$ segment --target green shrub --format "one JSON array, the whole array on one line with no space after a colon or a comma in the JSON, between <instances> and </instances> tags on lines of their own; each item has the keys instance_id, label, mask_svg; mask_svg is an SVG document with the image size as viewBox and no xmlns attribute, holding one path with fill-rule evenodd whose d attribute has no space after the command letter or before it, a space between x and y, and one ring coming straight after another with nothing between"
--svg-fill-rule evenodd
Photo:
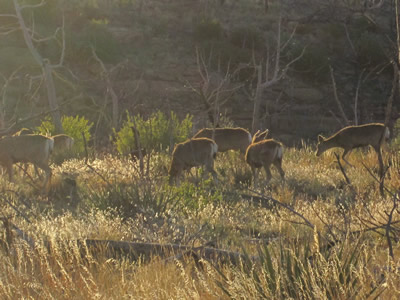
<instances>
[{"instance_id":1,"label":"green shrub","mask_svg":"<svg viewBox=\"0 0 400 300\"><path fill-rule=\"evenodd\" d=\"M114 131L116 138L115 144L119 153L123 155L129 154L132 150L136 148L135 136L133 130L134 126L137 129L140 141L140 147L144 147L148 151L157 150L155 151L165 150L176 143L182 142L188 138L191 132L192 126L192 116L187 115L185 119L180 122L174 112L171 112L169 120L160 110L152 114L146 121L139 115L131 117L128 112L127 118L119 132Z\"/></svg>"},{"instance_id":2,"label":"green shrub","mask_svg":"<svg viewBox=\"0 0 400 300\"><path fill-rule=\"evenodd\" d=\"M391 146L395 148L396 149L400 149L400 119L397 119L395 123L393 128L393 132L391 134L392 137Z\"/></svg>"},{"instance_id":3,"label":"green shrub","mask_svg":"<svg viewBox=\"0 0 400 300\"><path fill-rule=\"evenodd\" d=\"M127 184L123 183L114 183L100 187L92 188L88 188L82 191L87 207L94 208L103 211L107 211L111 208L116 210L121 217L125 219L130 218L134 218L138 213L149 212L155 215L160 216L164 215L169 208L175 206L177 199L176 195L170 191L166 190L164 186L155 184L154 182L148 181L139 181L141 182Z\"/></svg>"},{"instance_id":4,"label":"green shrub","mask_svg":"<svg viewBox=\"0 0 400 300\"><path fill-rule=\"evenodd\" d=\"M90 130L94 123L89 123L89 121L83 117L75 116L76 117L68 116L62 116L62 123L65 134L66 134L74 138L74 143L73 152L77 154L81 154L85 151L83 138L81 133L83 133L87 142L89 141L91 137ZM46 135L46 134L55 135L55 127L53 123L50 118L46 118L41 124L41 125L36 128L39 133Z\"/></svg>"}]
</instances>

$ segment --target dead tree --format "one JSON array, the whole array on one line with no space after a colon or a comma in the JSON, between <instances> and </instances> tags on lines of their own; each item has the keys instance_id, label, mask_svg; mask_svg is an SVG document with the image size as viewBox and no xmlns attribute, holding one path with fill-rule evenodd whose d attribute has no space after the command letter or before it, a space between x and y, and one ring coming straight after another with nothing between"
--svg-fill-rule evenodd
<instances>
[{"instance_id":1,"label":"dead tree","mask_svg":"<svg viewBox=\"0 0 400 300\"><path fill-rule=\"evenodd\" d=\"M198 49L196 49L196 56L198 73L200 77L200 82L196 84L188 83L190 87L198 96L202 104L210 122L214 128L219 126L220 107L227 103L235 91L237 91L241 86L241 84L233 84L230 79L235 76L241 69L241 66L232 71L230 70L229 66L224 74L221 72L210 72L210 65L206 63L206 60L203 53L200 53Z\"/></svg>"},{"instance_id":2,"label":"dead tree","mask_svg":"<svg viewBox=\"0 0 400 300\"><path fill-rule=\"evenodd\" d=\"M263 98L263 94L265 90L280 82L286 75L291 65L301 58L303 56L305 49L296 57L284 65L282 65L281 56L282 51L286 48L293 37L296 30L296 28L294 28L288 40L282 44L281 35L282 18L279 17L278 27L277 32L276 47L272 56L268 48L265 63L257 62L259 63L254 62L254 69L256 70L257 82L253 98L254 98L252 121L252 133L260 129L261 115L260 110ZM268 105L266 105L267 114L268 116Z\"/></svg>"},{"instance_id":3,"label":"dead tree","mask_svg":"<svg viewBox=\"0 0 400 300\"><path fill-rule=\"evenodd\" d=\"M36 39L34 30L33 30L26 25L22 12L26 9L32 9L39 8L47 3L43 0L37 4L29 4L23 5L18 2L18 0L13 0L15 14L0 14L0 17L16 18L18 26L11 29L5 33L10 33L21 29L24 40L27 47L36 62L41 68L41 76L45 84L47 92L47 96L51 114L55 127L56 133L63 133L63 129L61 121L61 114L59 108L53 76L53 70L60 67L63 65L65 52L65 42L64 21L64 17L62 20L62 26L56 29L54 35L46 38ZM56 38L59 31L61 31L62 41L61 51L59 60L57 64L52 64L49 59L43 57L38 51L33 42L45 42Z\"/></svg>"}]
</instances>

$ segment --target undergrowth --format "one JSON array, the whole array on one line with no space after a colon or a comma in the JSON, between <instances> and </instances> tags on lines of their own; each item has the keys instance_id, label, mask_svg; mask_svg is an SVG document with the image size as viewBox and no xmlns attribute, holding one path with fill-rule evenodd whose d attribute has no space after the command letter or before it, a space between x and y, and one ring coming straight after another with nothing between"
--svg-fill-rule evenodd
<instances>
[{"instance_id":1,"label":"undergrowth","mask_svg":"<svg viewBox=\"0 0 400 300\"><path fill-rule=\"evenodd\" d=\"M216 164L219 180L217 185L209 178L203 178L202 171L193 169L185 174L181 186L168 186L167 173L170 157L166 152L154 153L145 157L143 170L139 166L139 162L108 155L86 162L75 159L53 167L53 179L50 193L44 197L40 192L40 181L30 168L27 175L17 172L16 183L9 183L4 176L0 181L2 218L4 225L1 231L0 295L2 299L30 298L37 299L92 299L96 298L197 299L265 298L274 299L394 299L399 297L399 238L398 183L400 179L398 168L392 163L387 172L384 183L388 190L381 196L377 179L375 152L355 151L348 157L354 167L344 165L344 174L332 152L316 158L312 147L306 145L301 149L285 149L283 165L287 177L283 181L273 169L273 178L268 186L253 187L250 170L239 153L228 153L217 156ZM192 258L167 260L160 256L153 256L150 260L142 258L134 260L128 257L111 255L101 247L95 250L79 246L79 241L88 239L187 245L197 247L206 245L243 254L239 261L221 264L214 261ZM386 165L399 159L397 151L385 151Z\"/></svg>"}]
</instances>

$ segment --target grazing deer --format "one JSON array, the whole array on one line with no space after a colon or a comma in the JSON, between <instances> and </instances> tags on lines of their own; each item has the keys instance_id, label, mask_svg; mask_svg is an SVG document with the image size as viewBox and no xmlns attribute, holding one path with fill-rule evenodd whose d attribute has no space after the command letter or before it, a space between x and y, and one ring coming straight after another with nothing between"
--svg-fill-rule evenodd
<instances>
[{"instance_id":1,"label":"grazing deer","mask_svg":"<svg viewBox=\"0 0 400 300\"><path fill-rule=\"evenodd\" d=\"M74 144L74 139L71 137L65 134L59 134L51 137L54 141L54 152L62 152L67 150L71 150Z\"/></svg>"},{"instance_id":2,"label":"grazing deer","mask_svg":"<svg viewBox=\"0 0 400 300\"><path fill-rule=\"evenodd\" d=\"M194 138L198 138L203 137L211 139L215 141L218 146L218 152L224 152L230 150L238 150L244 154L247 148L252 142L252 137L249 131L245 129L241 128L205 128L202 129L194 135ZM258 134L257 141L264 139L268 134L268 129L263 132Z\"/></svg>"},{"instance_id":3,"label":"grazing deer","mask_svg":"<svg viewBox=\"0 0 400 300\"><path fill-rule=\"evenodd\" d=\"M6 168L9 175L9 180L13 182L13 170L12 165L19 162L30 163L42 169L46 174L44 185L45 189L47 189L51 179L52 170L49 166L49 158L54 146L54 139L46 137L42 135L30 134L25 135L15 136L10 136L0 139L0 164Z\"/></svg>"},{"instance_id":4,"label":"grazing deer","mask_svg":"<svg viewBox=\"0 0 400 300\"><path fill-rule=\"evenodd\" d=\"M248 147L246 151L245 158L246 162L250 165L252 172L254 180L254 186L258 186L258 175L257 169L263 167L266 173L267 178L265 183L268 184L272 177L270 169L271 163L275 166L279 172L282 179L284 179L285 174L282 168L283 148L282 144L272 139L261 140L257 142L259 134L264 134L257 132L254 136L252 142Z\"/></svg>"},{"instance_id":5,"label":"grazing deer","mask_svg":"<svg viewBox=\"0 0 400 300\"><path fill-rule=\"evenodd\" d=\"M169 171L169 182L171 186L174 182L179 183L179 178L183 170L189 170L193 167L200 166L204 165L207 172L211 173L213 177L215 183L217 183L217 175L214 169L214 161L218 148L217 144L213 140L206 138L193 138L182 143L177 144L174 149L172 155L172 160L171 165Z\"/></svg>"},{"instance_id":6,"label":"grazing deer","mask_svg":"<svg viewBox=\"0 0 400 300\"><path fill-rule=\"evenodd\" d=\"M385 140L389 138L390 132L388 128L382 123L372 123L368 124L355 126L350 126L343 128L327 139L320 135L318 137L317 151L315 155L319 156L327 150L336 147L343 148L344 151L341 157L348 165L352 166L345 158L347 154L351 152L352 149L371 145L377 153L381 173L383 170L383 163L381 151L381 146Z\"/></svg>"}]
</instances>

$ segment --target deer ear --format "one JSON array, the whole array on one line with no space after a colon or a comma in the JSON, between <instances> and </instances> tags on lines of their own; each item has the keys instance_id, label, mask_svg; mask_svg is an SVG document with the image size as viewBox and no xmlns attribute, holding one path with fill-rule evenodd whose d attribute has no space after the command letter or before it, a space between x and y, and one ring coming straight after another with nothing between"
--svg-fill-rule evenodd
<instances>
[{"instance_id":1,"label":"deer ear","mask_svg":"<svg viewBox=\"0 0 400 300\"><path fill-rule=\"evenodd\" d=\"M325 139L322 135L318 135L318 142L320 143L324 141Z\"/></svg>"}]
</instances>

